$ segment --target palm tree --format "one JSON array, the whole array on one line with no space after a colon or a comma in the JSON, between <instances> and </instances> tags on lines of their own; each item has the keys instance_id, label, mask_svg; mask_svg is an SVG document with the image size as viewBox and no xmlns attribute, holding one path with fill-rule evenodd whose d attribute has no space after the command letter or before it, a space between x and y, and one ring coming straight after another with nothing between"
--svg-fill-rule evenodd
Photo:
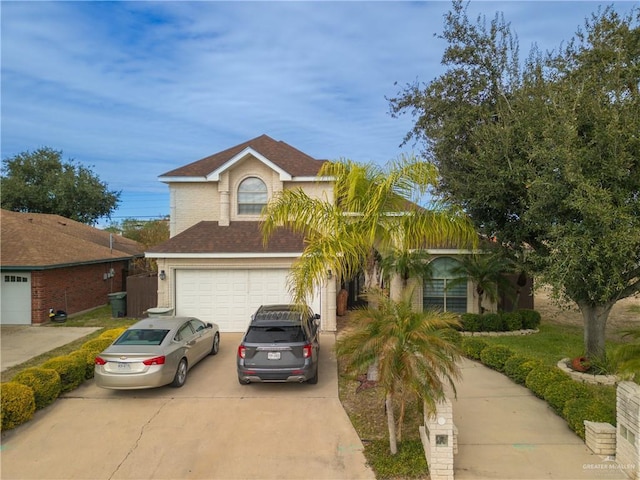
<instances>
[{"instance_id":1,"label":"palm tree","mask_svg":"<svg viewBox=\"0 0 640 480\"><path fill-rule=\"evenodd\" d=\"M481 306L485 297L492 302L497 302L500 291L509 291L512 287L511 282L503 275L513 270L512 262L497 252L496 253L473 254L462 258L457 266L452 270L452 274L456 276L449 284L450 287L471 280L475 286L477 297L477 303L478 313L483 313L485 308Z\"/></svg>"},{"instance_id":2,"label":"palm tree","mask_svg":"<svg viewBox=\"0 0 640 480\"><path fill-rule=\"evenodd\" d=\"M431 209L420 208L416 202L437 183L437 169L432 164L409 157L401 157L398 161L392 162L385 169L373 164L360 164L347 160L325 163L318 176L333 179L333 198L311 198L301 190L285 190L271 200L263 212L262 229L265 242L277 228L284 227L303 235L305 240L305 249L300 259L294 263L290 277L290 288L295 301L304 301L313 290L314 285L322 283L328 269L337 274L338 278L352 278L361 271L365 271L368 289L374 288L375 270L378 266L375 260L378 255L387 256L390 252L424 248L429 246L455 243L461 246L476 245L476 235L470 220L460 210L435 204Z\"/></svg>"},{"instance_id":3,"label":"palm tree","mask_svg":"<svg viewBox=\"0 0 640 480\"><path fill-rule=\"evenodd\" d=\"M456 362L461 358L458 347L452 343L447 333L451 327L459 325L455 314L430 311L414 312L410 292L405 292L404 298L398 302L378 294L376 300L377 308L356 309L352 314L350 326L336 341L336 353L344 363L347 373L359 374L377 361L378 369L378 384L384 389L391 454L397 453L397 441L401 441L401 428L404 417L406 394L412 393L425 402L431 412L435 412L436 404L445 397L445 387L448 383L455 393L454 379L460 378L460 371ZM394 413L394 400L401 405L397 428Z\"/></svg>"}]
</instances>

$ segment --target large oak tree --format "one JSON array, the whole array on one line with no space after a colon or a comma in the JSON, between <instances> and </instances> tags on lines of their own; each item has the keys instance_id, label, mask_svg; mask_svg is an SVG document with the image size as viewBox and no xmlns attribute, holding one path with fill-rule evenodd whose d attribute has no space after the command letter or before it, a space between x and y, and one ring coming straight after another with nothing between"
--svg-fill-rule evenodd
<instances>
[{"instance_id":1,"label":"large oak tree","mask_svg":"<svg viewBox=\"0 0 640 480\"><path fill-rule=\"evenodd\" d=\"M0 195L2 208L13 211L52 214L57 214L87 224L95 224L101 217L109 217L119 205L120 192L109 190L107 185L99 179L91 169L72 160L62 161L62 151L57 151L45 146L32 152L26 151L9 158L3 159L3 171L0 180Z\"/></svg>"},{"instance_id":2,"label":"large oak tree","mask_svg":"<svg viewBox=\"0 0 640 480\"><path fill-rule=\"evenodd\" d=\"M583 314L585 353L593 358L605 355L605 329L609 311L617 301L640 292L640 10L634 8L625 16L609 8L591 16L571 40L552 52L543 54L533 49L525 62L519 62L517 40L501 14L488 23L483 17L471 22L461 1L455 1L446 18L442 36L448 43L442 60L447 72L425 84L411 83L402 88L396 97L389 99L392 114L413 113L416 122L404 141L416 140L424 146L424 156L438 167L442 178L438 189L445 199L461 205L481 231L517 251L526 252L527 268L553 287L556 298L574 301Z\"/></svg>"}]
</instances>

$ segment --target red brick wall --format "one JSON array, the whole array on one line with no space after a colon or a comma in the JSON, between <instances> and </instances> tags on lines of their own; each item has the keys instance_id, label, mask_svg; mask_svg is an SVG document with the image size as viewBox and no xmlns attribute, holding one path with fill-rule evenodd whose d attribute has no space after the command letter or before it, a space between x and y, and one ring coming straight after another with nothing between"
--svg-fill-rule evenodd
<instances>
[{"instance_id":1,"label":"red brick wall","mask_svg":"<svg viewBox=\"0 0 640 480\"><path fill-rule=\"evenodd\" d=\"M108 304L108 294L126 290L124 275L128 266L126 261L69 267L32 272L32 324L46 323L49 319L49 309L64 310L68 315L103 305ZM114 276L105 280L104 275L109 273L113 267Z\"/></svg>"}]
</instances>

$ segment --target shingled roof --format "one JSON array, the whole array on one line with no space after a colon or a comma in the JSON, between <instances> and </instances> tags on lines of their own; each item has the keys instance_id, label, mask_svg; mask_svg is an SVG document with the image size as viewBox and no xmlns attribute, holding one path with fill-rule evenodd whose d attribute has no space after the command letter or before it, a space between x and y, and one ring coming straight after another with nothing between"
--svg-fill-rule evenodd
<instances>
[{"instance_id":1,"label":"shingled roof","mask_svg":"<svg viewBox=\"0 0 640 480\"><path fill-rule=\"evenodd\" d=\"M143 256L143 247L137 242L58 215L14 212L2 209L0 218L1 234L1 242L0 263L3 269L41 269L113 261Z\"/></svg>"},{"instance_id":2,"label":"shingled roof","mask_svg":"<svg viewBox=\"0 0 640 480\"><path fill-rule=\"evenodd\" d=\"M294 177L303 177L316 176L325 160L317 160L282 141L277 141L266 135L262 135L253 139L181 167L162 174L160 177L205 177L221 167L245 150L249 148L258 153Z\"/></svg>"},{"instance_id":3,"label":"shingled roof","mask_svg":"<svg viewBox=\"0 0 640 480\"><path fill-rule=\"evenodd\" d=\"M150 248L146 253L154 257L158 254L201 254L206 253L210 254L281 253L300 253L304 250L303 237L284 229L278 229L271 236L267 246L263 245L259 222L232 222L227 226L221 226L215 221L202 221L158 246Z\"/></svg>"}]
</instances>

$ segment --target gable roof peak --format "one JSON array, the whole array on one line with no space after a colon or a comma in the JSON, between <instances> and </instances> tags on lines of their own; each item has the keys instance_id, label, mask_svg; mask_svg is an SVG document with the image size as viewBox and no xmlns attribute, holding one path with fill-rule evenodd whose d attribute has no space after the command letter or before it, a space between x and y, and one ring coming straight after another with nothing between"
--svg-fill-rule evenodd
<instances>
[{"instance_id":1,"label":"gable roof peak","mask_svg":"<svg viewBox=\"0 0 640 480\"><path fill-rule=\"evenodd\" d=\"M175 181L199 179L203 181L210 180L216 181L221 173L250 154L280 173L281 179L286 180L296 177L313 177L317 176L319 169L325 161L316 159L284 142L275 140L264 134L252 139L163 174L158 178L162 181L168 183Z\"/></svg>"}]
</instances>

